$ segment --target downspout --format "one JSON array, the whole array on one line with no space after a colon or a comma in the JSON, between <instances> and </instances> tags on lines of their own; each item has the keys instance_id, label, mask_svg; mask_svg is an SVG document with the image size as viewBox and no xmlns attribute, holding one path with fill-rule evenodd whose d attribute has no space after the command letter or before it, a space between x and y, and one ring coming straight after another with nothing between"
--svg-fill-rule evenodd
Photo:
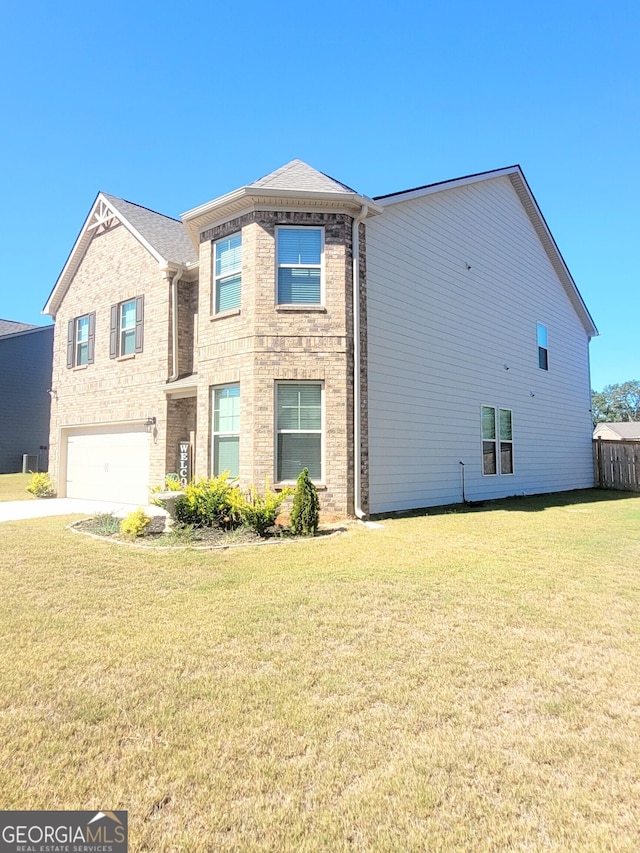
<instances>
[{"instance_id":1,"label":"downspout","mask_svg":"<svg viewBox=\"0 0 640 853\"><path fill-rule=\"evenodd\" d=\"M362 497L361 489L361 395L360 358L361 357L360 336L360 274L359 226L368 215L368 205L364 204L358 217L353 220L352 229L352 253L353 273L352 271L354 356L353 377L354 414L354 511L357 519L363 519L365 514L361 506Z\"/></svg>"},{"instance_id":2,"label":"downspout","mask_svg":"<svg viewBox=\"0 0 640 853\"><path fill-rule=\"evenodd\" d=\"M177 287L179 278L183 271L182 266L177 269L165 265L161 270L164 280L170 280L172 320L171 326L172 336L172 371L167 382L175 381L179 376L178 363L178 310Z\"/></svg>"}]
</instances>

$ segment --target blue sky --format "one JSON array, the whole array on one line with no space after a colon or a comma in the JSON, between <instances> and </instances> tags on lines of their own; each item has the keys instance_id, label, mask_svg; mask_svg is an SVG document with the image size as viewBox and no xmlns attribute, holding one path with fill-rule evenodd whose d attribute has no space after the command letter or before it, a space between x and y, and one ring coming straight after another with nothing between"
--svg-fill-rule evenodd
<instances>
[{"instance_id":1,"label":"blue sky","mask_svg":"<svg viewBox=\"0 0 640 853\"><path fill-rule=\"evenodd\" d=\"M34 323L49 322L39 314L99 189L173 216L255 179L296 157L372 196L519 162L602 335L591 346L592 387L640 377L640 274L635 255L640 233L640 94L639 8L637 3L565 2L418 2L321 4L308 2L180 3L111 0L104 4L35 2L0 5L0 75L2 193L0 250L3 276L0 317Z\"/></svg>"}]
</instances>

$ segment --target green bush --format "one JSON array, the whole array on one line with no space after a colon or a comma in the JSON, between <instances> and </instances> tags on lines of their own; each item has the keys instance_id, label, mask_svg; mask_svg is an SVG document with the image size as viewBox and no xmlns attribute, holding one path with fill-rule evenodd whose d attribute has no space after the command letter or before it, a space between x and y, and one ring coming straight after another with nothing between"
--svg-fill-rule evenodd
<instances>
[{"instance_id":1,"label":"green bush","mask_svg":"<svg viewBox=\"0 0 640 853\"><path fill-rule=\"evenodd\" d=\"M279 492L272 491L266 481L264 495L260 495L254 485L250 486L246 495L238 487L232 490L231 500L233 509L244 525L251 528L260 536L265 536L267 530L274 525L283 502L294 493L293 489L286 487Z\"/></svg>"},{"instance_id":2,"label":"green bush","mask_svg":"<svg viewBox=\"0 0 640 853\"><path fill-rule=\"evenodd\" d=\"M30 493L37 497L43 498L48 497L53 497L55 494L55 489L50 480L48 473L34 473L26 489Z\"/></svg>"},{"instance_id":3,"label":"green bush","mask_svg":"<svg viewBox=\"0 0 640 853\"><path fill-rule=\"evenodd\" d=\"M225 529L230 529L239 524L239 517L231 504L231 495L235 490L229 481L229 472L225 472L219 476L211 479L201 478L188 484L184 489L185 494L176 501L175 508L175 515L176 521L183 525L192 525L196 527L208 527L219 526Z\"/></svg>"},{"instance_id":4,"label":"green bush","mask_svg":"<svg viewBox=\"0 0 640 853\"><path fill-rule=\"evenodd\" d=\"M111 513L98 513L91 521L91 532L100 535L111 535L120 531L120 519L119 519Z\"/></svg>"},{"instance_id":5,"label":"green bush","mask_svg":"<svg viewBox=\"0 0 640 853\"><path fill-rule=\"evenodd\" d=\"M297 535L313 536L317 532L319 520L319 500L317 491L308 474L308 469L304 468L297 480L290 522L292 532Z\"/></svg>"},{"instance_id":6,"label":"green bush","mask_svg":"<svg viewBox=\"0 0 640 853\"><path fill-rule=\"evenodd\" d=\"M142 508L138 509L130 513L121 521L120 526L121 532L129 536L136 537L140 537L145 535L147 528L152 519L146 514Z\"/></svg>"}]
</instances>

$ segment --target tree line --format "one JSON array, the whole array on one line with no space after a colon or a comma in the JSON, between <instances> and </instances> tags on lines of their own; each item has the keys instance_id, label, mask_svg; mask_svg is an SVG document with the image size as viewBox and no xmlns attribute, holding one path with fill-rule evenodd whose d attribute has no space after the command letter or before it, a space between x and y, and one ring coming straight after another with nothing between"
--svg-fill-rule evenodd
<instances>
[{"instance_id":1,"label":"tree line","mask_svg":"<svg viewBox=\"0 0 640 853\"><path fill-rule=\"evenodd\" d=\"M631 380L623 383L608 385L600 392L592 391L592 412L594 425L598 423L611 422L640 421L640 380Z\"/></svg>"}]
</instances>

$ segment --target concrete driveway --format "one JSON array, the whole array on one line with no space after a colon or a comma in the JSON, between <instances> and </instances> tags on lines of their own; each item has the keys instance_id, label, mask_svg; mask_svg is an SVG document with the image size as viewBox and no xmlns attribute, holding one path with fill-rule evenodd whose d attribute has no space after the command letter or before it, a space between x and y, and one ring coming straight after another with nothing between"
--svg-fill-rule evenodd
<instances>
[{"instance_id":1,"label":"concrete driveway","mask_svg":"<svg viewBox=\"0 0 640 853\"><path fill-rule=\"evenodd\" d=\"M137 509L139 505L66 498L54 498L29 501L18 501L0 502L0 522L29 519L43 517L76 514L95 515L99 513L112 513L118 517L124 517L129 513ZM159 516L168 514L162 508L151 506L142 507L149 516Z\"/></svg>"}]
</instances>

